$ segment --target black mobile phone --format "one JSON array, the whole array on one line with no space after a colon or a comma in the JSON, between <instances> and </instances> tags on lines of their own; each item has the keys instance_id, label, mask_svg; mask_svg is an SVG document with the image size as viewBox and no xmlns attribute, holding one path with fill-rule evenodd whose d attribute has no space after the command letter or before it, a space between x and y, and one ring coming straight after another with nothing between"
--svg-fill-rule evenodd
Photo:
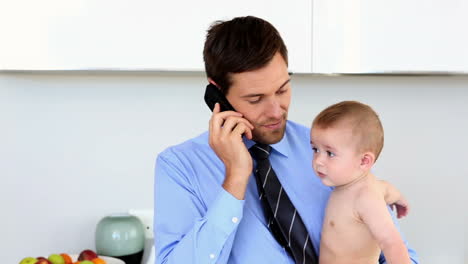
<instances>
[{"instance_id":1,"label":"black mobile phone","mask_svg":"<svg viewBox=\"0 0 468 264\"><path fill-rule=\"evenodd\" d=\"M214 85L210 83L210 84L207 85L204 97L204 100L212 112L216 103L220 103L221 111L229 111L227 110L236 111L228 101L224 94Z\"/></svg>"}]
</instances>

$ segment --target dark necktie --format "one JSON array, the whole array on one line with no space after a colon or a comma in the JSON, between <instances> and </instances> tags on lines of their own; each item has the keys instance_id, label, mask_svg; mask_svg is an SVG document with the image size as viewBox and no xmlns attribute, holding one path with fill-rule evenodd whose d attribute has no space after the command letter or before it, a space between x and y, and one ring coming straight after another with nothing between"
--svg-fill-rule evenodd
<instances>
[{"instance_id":1,"label":"dark necktie","mask_svg":"<svg viewBox=\"0 0 468 264\"><path fill-rule=\"evenodd\" d=\"M259 198L262 202L263 207L269 229L275 238L291 255L294 259L296 264L317 264L318 260L308 233L304 224L300 216L283 188L271 166L269 159L271 148L269 145L257 144L250 148L250 152L257 163L255 174L257 184L259 192Z\"/></svg>"}]
</instances>

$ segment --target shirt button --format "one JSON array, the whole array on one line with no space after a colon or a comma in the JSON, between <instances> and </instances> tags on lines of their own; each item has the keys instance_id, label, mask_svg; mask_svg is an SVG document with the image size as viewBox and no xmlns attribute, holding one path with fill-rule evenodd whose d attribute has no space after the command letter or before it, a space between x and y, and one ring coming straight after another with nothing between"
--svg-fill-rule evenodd
<instances>
[{"instance_id":1,"label":"shirt button","mask_svg":"<svg viewBox=\"0 0 468 264\"><path fill-rule=\"evenodd\" d=\"M214 259L215 257L215 255L213 254L211 254L209 255L210 259Z\"/></svg>"},{"instance_id":2,"label":"shirt button","mask_svg":"<svg viewBox=\"0 0 468 264\"><path fill-rule=\"evenodd\" d=\"M232 220L233 223L237 223L238 222L238 218L237 217L233 217Z\"/></svg>"}]
</instances>

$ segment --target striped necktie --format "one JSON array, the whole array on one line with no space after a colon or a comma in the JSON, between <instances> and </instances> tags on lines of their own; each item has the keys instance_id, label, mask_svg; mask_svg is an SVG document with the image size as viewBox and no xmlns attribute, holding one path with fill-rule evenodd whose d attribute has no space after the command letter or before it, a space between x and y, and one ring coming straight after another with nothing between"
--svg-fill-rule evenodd
<instances>
[{"instance_id":1,"label":"striped necktie","mask_svg":"<svg viewBox=\"0 0 468 264\"><path fill-rule=\"evenodd\" d=\"M293 258L296 264L317 264L318 260L313 247L311 240L304 224L301 218L278 179L276 174L272 168L269 158L271 146L262 144L257 144L250 148L250 151L257 164L255 171L255 175L259 193L259 198L262 202L263 207L269 229L275 238Z\"/></svg>"}]
</instances>

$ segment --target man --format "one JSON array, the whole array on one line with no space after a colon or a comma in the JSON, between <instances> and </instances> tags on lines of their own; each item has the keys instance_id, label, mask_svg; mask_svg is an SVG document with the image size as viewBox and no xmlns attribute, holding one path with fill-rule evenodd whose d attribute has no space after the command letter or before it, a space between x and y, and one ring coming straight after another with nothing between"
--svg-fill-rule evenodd
<instances>
[{"instance_id":1,"label":"man","mask_svg":"<svg viewBox=\"0 0 468 264\"><path fill-rule=\"evenodd\" d=\"M250 263L317 263L320 241L320 233L326 205L331 189L321 183L314 173L311 164L310 129L287 120L287 116L291 94L290 78L287 68L288 60L286 47L276 29L266 21L253 17L241 17L215 24L208 31L204 51L205 68L209 82L218 87L237 112L229 111L220 112L219 103L215 106L209 125L209 131L184 143L167 149L158 156L155 172L155 233L156 263ZM417 263L415 251L408 249L413 262ZM269 191L276 188L277 196ZM260 157L262 153L267 153L267 157Z\"/></svg>"}]
</instances>

